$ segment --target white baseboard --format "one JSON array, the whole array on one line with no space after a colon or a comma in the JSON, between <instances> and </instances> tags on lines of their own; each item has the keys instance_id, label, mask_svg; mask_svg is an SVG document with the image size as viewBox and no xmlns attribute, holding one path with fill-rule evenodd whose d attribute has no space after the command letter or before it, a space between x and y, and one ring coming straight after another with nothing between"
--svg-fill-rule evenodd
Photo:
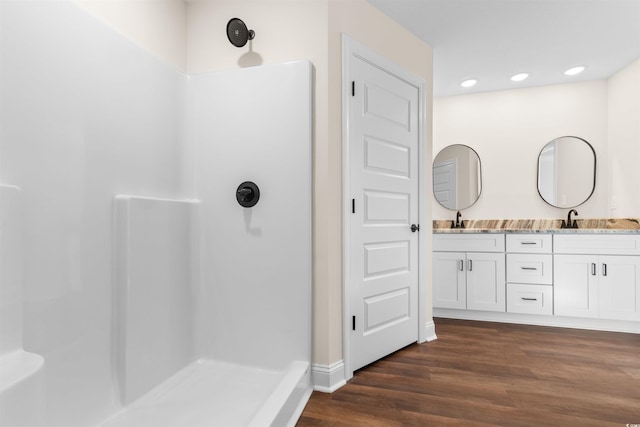
<instances>
[{"instance_id":1,"label":"white baseboard","mask_svg":"<svg viewBox=\"0 0 640 427\"><path fill-rule=\"evenodd\" d=\"M433 322L432 318L431 320L426 322L425 327L425 342L429 342L433 341L437 339L434 320Z\"/></svg>"},{"instance_id":2,"label":"white baseboard","mask_svg":"<svg viewBox=\"0 0 640 427\"><path fill-rule=\"evenodd\" d=\"M433 308L434 317L439 317L466 320L472 320L522 324L544 326L583 329L616 332L640 334L640 322L634 321L628 321L582 318L575 318L569 317L511 313L464 310Z\"/></svg>"},{"instance_id":3,"label":"white baseboard","mask_svg":"<svg viewBox=\"0 0 640 427\"><path fill-rule=\"evenodd\" d=\"M330 365L312 364L312 378L314 390L327 393L332 393L341 387L346 384L345 375L344 362L341 360Z\"/></svg>"}]
</instances>

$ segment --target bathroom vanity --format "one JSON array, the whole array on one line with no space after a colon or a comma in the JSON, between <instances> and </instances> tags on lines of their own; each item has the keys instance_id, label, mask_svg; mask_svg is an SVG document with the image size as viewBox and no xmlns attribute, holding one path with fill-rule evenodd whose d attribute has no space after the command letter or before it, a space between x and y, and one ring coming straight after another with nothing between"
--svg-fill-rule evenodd
<instances>
[{"instance_id":1,"label":"bathroom vanity","mask_svg":"<svg viewBox=\"0 0 640 427\"><path fill-rule=\"evenodd\" d=\"M503 229L504 221L493 228L474 228L472 224L464 230L440 228L434 223L433 246L433 298L434 316L468 319L559 326L640 333L640 229L523 229Z\"/></svg>"},{"instance_id":2,"label":"bathroom vanity","mask_svg":"<svg viewBox=\"0 0 640 427\"><path fill-rule=\"evenodd\" d=\"M433 192L435 200L444 208L457 212L454 220L437 220L433 222L433 315L440 317L546 325L640 333L640 219L576 219L577 207L588 201L595 191L597 163L595 148L587 141L577 136L561 136L545 144L538 155L537 191L541 199L551 207L568 210L567 220L461 220L461 211L475 205L482 193L482 169L478 152L466 145L456 144L445 147L435 156L433 164Z\"/></svg>"}]
</instances>

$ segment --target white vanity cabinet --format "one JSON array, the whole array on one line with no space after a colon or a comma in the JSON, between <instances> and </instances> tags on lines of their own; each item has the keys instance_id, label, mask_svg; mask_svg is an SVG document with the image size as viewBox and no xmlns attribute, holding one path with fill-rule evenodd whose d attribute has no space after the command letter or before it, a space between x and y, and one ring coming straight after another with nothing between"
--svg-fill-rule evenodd
<instances>
[{"instance_id":1,"label":"white vanity cabinet","mask_svg":"<svg viewBox=\"0 0 640 427\"><path fill-rule=\"evenodd\" d=\"M553 315L553 275L552 234L507 234L506 239L507 260L506 267L507 289L507 312L511 313Z\"/></svg>"},{"instance_id":2,"label":"white vanity cabinet","mask_svg":"<svg viewBox=\"0 0 640 427\"><path fill-rule=\"evenodd\" d=\"M504 233L441 232L433 234L433 316L464 319L532 324L640 333L640 233L604 232L589 230L553 230L546 232L534 232L508 231Z\"/></svg>"},{"instance_id":3,"label":"white vanity cabinet","mask_svg":"<svg viewBox=\"0 0 640 427\"><path fill-rule=\"evenodd\" d=\"M563 234L554 236L554 314L560 316L586 317L615 320L640 320L640 235L572 234Z\"/></svg>"},{"instance_id":4,"label":"white vanity cabinet","mask_svg":"<svg viewBox=\"0 0 640 427\"><path fill-rule=\"evenodd\" d=\"M445 308L505 312L505 234L486 233L482 234L461 234L433 234L433 306L437 308Z\"/></svg>"}]
</instances>

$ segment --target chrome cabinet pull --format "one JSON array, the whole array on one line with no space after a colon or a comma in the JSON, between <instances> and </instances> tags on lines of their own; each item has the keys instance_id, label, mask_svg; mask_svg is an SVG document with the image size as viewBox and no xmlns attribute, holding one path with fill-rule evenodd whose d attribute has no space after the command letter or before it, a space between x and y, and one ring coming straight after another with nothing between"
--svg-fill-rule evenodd
<instances>
[{"instance_id":1,"label":"chrome cabinet pull","mask_svg":"<svg viewBox=\"0 0 640 427\"><path fill-rule=\"evenodd\" d=\"M602 274L603 276L607 276L607 265L608 264L604 263L602 265Z\"/></svg>"},{"instance_id":2,"label":"chrome cabinet pull","mask_svg":"<svg viewBox=\"0 0 640 427\"><path fill-rule=\"evenodd\" d=\"M592 269L591 273L594 277L596 274L596 264L594 263L592 263Z\"/></svg>"},{"instance_id":3,"label":"chrome cabinet pull","mask_svg":"<svg viewBox=\"0 0 640 427\"><path fill-rule=\"evenodd\" d=\"M472 271L473 267L472 260L470 260L472 259L468 260L468 271Z\"/></svg>"},{"instance_id":4,"label":"chrome cabinet pull","mask_svg":"<svg viewBox=\"0 0 640 427\"><path fill-rule=\"evenodd\" d=\"M459 260L459 271L464 271L464 260L460 259L462 260Z\"/></svg>"},{"instance_id":5,"label":"chrome cabinet pull","mask_svg":"<svg viewBox=\"0 0 640 427\"><path fill-rule=\"evenodd\" d=\"M537 298L531 298L525 297L521 297L522 300L529 301L537 301Z\"/></svg>"},{"instance_id":6,"label":"chrome cabinet pull","mask_svg":"<svg viewBox=\"0 0 640 427\"><path fill-rule=\"evenodd\" d=\"M522 270L532 270L534 271L538 269L534 267L533 267L521 267Z\"/></svg>"},{"instance_id":7,"label":"chrome cabinet pull","mask_svg":"<svg viewBox=\"0 0 640 427\"><path fill-rule=\"evenodd\" d=\"M521 245L536 245L536 242L521 242Z\"/></svg>"}]
</instances>

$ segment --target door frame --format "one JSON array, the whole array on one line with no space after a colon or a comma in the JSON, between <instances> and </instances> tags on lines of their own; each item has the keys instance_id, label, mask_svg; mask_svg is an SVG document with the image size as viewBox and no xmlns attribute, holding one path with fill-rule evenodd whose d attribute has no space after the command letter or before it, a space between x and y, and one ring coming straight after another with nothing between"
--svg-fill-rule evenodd
<instances>
[{"instance_id":1,"label":"door frame","mask_svg":"<svg viewBox=\"0 0 640 427\"><path fill-rule=\"evenodd\" d=\"M343 230L343 354L345 381L353 377L353 370L351 364L351 338L352 326L350 320L350 271L351 267L350 250L350 234L351 230L349 216L351 195L348 190L350 186L350 161L349 150L350 142L349 101L351 97L351 58L356 57L384 71L397 77L418 88L418 194L418 224L426 224L426 205L425 170L426 140L425 126L426 122L425 102L426 84L423 79L346 35L342 33L342 174L343 212L342 216ZM418 291L417 342L421 343L427 341L428 335L426 326L427 282L426 272L427 238L418 232ZM431 229L423 226L423 230Z\"/></svg>"}]
</instances>

